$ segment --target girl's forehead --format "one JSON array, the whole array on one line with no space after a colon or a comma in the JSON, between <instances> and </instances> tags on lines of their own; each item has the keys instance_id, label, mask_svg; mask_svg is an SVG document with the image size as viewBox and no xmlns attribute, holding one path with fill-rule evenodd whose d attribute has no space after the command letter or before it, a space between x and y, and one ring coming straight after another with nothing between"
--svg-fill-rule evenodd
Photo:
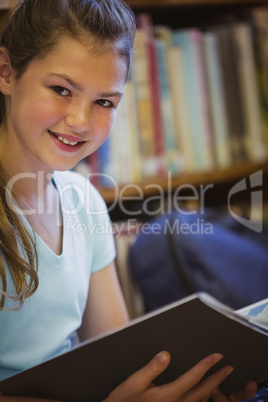
<instances>
[{"instance_id":1,"label":"girl's forehead","mask_svg":"<svg viewBox=\"0 0 268 402\"><path fill-rule=\"evenodd\" d=\"M126 75L128 75L129 61L127 56L121 54L120 49L121 44L120 41L109 41L101 42L100 40L88 35L78 38L74 38L70 36L66 35L58 38L55 44L47 55L48 57L53 56L59 58L58 56L62 55L68 62L68 64L74 62L76 57L82 60L88 56L91 60L97 63L101 60L106 59L108 55L110 59L120 61L120 65L124 64L126 69Z\"/></svg>"},{"instance_id":2,"label":"girl's forehead","mask_svg":"<svg viewBox=\"0 0 268 402\"><path fill-rule=\"evenodd\" d=\"M77 45L81 47L81 45L87 49L89 53L97 55L101 55L108 52L113 52L117 55L120 55L120 49L122 45L122 40L102 40L95 36L88 33L83 33L78 37L74 37L66 33L65 35L58 36L51 50L56 47L61 46L62 42L63 43L69 42L68 43L70 47L70 53Z\"/></svg>"},{"instance_id":3,"label":"girl's forehead","mask_svg":"<svg viewBox=\"0 0 268 402\"><path fill-rule=\"evenodd\" d=\"M63 55L68 55L68 59L71 63L74 62L74 56L88 56L97 59L109 54L114 58L120 58L124 59L124 56L121 55L119 49L115 43L109 42L102 43L98 41L94 41L94 38L90 38L86 41L83 37L83 40L66 35L67 36L60 36L52 46L44 53L36 57L36 59L42 60L53 58L58 58Z\"/></svg>"},{"instance_id":4,"label":"girl's forehead","mask_svg":"<svg viewBox=\"0 0 268 402\"><path fill-rule=\"evenodd\" d=\"M58 40L56 44L50 49L44 57L35 59L30 62L25 72L28 77L35 77L41 79L47 77L68 77L75 81L84 87L91 86L95 83L98 86L106 87L115 86L121 87L125 84L128 74L128 68L127 59L112 47L108 46L102 47L99 52L91 46L86 44L86 45L75 39L67 37Z\"/></svg>"}]
</instances>

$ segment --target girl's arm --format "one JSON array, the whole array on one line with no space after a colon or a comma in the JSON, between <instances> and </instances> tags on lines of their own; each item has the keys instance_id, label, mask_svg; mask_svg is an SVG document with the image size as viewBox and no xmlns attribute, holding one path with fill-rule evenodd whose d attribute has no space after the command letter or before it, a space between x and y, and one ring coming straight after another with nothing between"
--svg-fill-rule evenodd
<instances>
[{"instance_id":1,"label":"girl's arm","mask_svg":"<svg viewBox=\"0 0 268 402\"><path fill-rule=\"evenodd\" d=\"M114 262L105 268L91 275L89 293L86 307L83 318L82 324L78 332L80 340L83 341L93 336L95 336L125 324L129 321L128 313L119 282Z\"/></svg>"}]
</instances>

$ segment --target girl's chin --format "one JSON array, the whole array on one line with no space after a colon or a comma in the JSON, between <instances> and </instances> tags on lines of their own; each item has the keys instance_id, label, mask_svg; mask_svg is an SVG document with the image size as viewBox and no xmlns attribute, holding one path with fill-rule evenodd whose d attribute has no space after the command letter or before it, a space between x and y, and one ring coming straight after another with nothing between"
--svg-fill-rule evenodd
<instances>
[{"instance_id":1,"label":"girl's chin","mask_svg":"<svg viewBox=\"0 0 268 402\"><path fill-rule=\"evenodd\" d=\"M71 163L70 164L70 160L67 164L66 161L61 163L57 162L49 164L49 170L54 171L62 171L62 172L70 170L74 168L79 162L80 161L75 161Z\"/></svg>"}]
</instances>

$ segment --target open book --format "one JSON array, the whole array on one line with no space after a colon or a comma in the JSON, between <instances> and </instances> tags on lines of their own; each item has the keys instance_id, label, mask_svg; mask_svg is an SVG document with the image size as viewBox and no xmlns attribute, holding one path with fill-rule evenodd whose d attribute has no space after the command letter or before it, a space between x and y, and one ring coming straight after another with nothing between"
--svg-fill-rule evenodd
<instances>
[{"instance_id":1,"label":"open book","mask_svg":"<svg viewBox=\"0 0 268 402\"><path fill-rule=\"evenodd\" d=\"M260 302L236 312L205 293L197 293L132 321L127 325L116 330L82 343L69 352L9 378L0 383L0 391L6 394L36 396L72 402L101 402L111 391L131 374L146 364L154 355L163 350L169 351L172 357L170 365L156 380L157 384L165 383L173 380L189 369L201 359L207 355L215 352L223 353L224 357L214 368L210 370L209 374L227 364L234 366L234 370L231 374L222 384L221 389L227 393L242 388L247 380L262 381L268 379L268 298Z\"/></svg>"}]
</instances>

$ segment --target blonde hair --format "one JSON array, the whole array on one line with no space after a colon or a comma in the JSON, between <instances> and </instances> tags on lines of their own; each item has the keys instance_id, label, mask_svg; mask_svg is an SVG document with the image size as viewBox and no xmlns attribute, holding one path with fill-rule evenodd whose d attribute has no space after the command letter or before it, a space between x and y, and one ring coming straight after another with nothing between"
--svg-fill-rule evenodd
<instances>
[{"instance_id":1,"label":"blonde hair","mask_svg":"<svg viewBox=\"0 0 268 402\"><path fill-rule=\"evenodd\" d=\"M0 165L0 246L2 257L0 260L0 276L2 284L2 289L0 301L0 308L4 308L6 297L13 299L13 301L18 303L17 310L23 305L24 299L30 296L36 291L39 282L37 273L38 259L34 238L27 230L18 213L14 208L10 208L10 204L8 201L8 195L13 199L15 194L8 194L3 166ZM8 267L15 287L16 295L10 295L7 291L7 277L4 262ZM20 254L20 249L24 251L25 257Z\"/></svg>"}]
</instances>

